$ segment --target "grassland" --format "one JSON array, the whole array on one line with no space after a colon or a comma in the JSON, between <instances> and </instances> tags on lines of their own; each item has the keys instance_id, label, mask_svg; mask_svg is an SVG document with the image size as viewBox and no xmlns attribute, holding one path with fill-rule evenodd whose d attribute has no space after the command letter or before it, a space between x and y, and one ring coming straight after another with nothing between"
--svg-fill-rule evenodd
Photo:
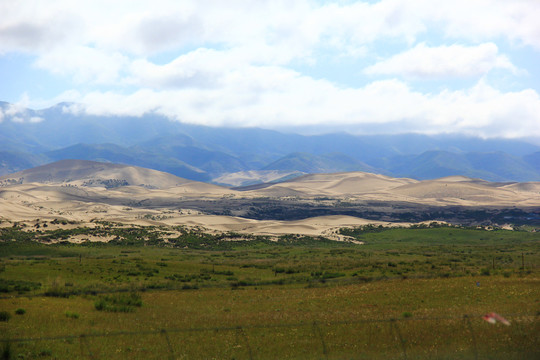
<instances>
[{"instance_id":1,"label":"grassland","mask_svg":"<svg viewBox=\"0 0 540 360\"><path fill-rule=\"evenodd\" d=\"M354 237L365 245L298 236L284 236L275 241L265 237L253 237L175 230L179 236L167 236L168 229L153 227L123 227L103 223L99 228L73 228L51 231L11 227L0 230L0 310L9 314L9 321L0 321L5 353L14 358L119 358L360 358L536 359L540 354L540 277L540 237L534 232L439 227L410 229L367 227L341 230L342 234ZM70 235L114 236L108 244L92 242L69 244ZM489 324L480 318L487 312L496 312L508 318L513 325Z\"/></svg>"}]
</instances>

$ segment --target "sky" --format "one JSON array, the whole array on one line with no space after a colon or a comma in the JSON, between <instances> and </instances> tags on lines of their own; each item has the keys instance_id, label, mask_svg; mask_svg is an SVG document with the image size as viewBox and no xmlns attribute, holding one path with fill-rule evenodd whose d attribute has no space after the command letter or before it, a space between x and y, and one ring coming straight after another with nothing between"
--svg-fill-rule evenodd
<instances>
[{"instance_id":1,"label":"sky","mask_svg":"<svg viewBox=\"0 0 540 360\"><path fill-rule=\"evenodd\" d=\"M238 0L157 0L147 1L125 0L47 0L0 0L0 100L14 104L0 112L0 121L7 121L25 108L42 109L65 101L64 111L80 114L134 116L156 113L175 121L214 126L231 126L318 131L343 131L366 134L395 133L457 133L485 137L540 137L540 0L382 0L378 1Z\"/></svg>"}]
</instances>

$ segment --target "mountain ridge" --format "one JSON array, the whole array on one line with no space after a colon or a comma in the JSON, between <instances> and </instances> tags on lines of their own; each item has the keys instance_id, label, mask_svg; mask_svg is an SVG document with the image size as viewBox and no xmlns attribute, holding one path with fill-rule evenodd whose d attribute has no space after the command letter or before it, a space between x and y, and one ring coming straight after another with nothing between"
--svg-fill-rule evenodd
<instances>
[{"instance_id":1,"label":"mountain ridge","mask_svg":"<svg viewBox=\"0 0 540 360\"><path fill-rule=\"evenodd\" d=\"M465 175L493 181L536 181L540 179L540 147L525 140L499 139L485 139L447 134L430 136L417 134L381 135L355 135L344 133L312 135L293 134L258 128L215 128L176 122L154 114L147 114L141 117L99 116L72 113L66 110L71 104L59 104L50 108L38 110L20 108L16 111L6 111L0 125L0 175L6 174L63 159L76 158L127 164L155 169L197 181L217 182L228 174L267 170L298 171L309 173L361 170L401 177L428 179L453 175ZM261 172L261 177L249 179L253 183L265 181ZM5 110L15 106L4 102L0 107Z\"/></svg>"}]
</instances>

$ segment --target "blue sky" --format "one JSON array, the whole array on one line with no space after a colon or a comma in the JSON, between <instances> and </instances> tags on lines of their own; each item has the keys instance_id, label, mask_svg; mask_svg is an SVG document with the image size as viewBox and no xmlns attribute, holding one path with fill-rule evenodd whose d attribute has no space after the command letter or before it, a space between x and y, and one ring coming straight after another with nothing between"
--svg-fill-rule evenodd
<instances>
[{"instance_id":1,"label":"blue sky","mask_svg":"<svg viewBox=\"0 0 540 360\"><path fill-rule=\"evenodd\" d=\"M359 133L461 133L486 137L540 137L540 0L454 0L308 1L181 1L165 0L143 1L20 1L0 2L0 100L14 103L13 108L0 113L0 121L7 121L24 107L39 109L64 101L75 103L64 111L94 114L139 116L152 111L176 121L218 126L255 126L282 129L340 130Z\"/></svg>"}]
</instances>

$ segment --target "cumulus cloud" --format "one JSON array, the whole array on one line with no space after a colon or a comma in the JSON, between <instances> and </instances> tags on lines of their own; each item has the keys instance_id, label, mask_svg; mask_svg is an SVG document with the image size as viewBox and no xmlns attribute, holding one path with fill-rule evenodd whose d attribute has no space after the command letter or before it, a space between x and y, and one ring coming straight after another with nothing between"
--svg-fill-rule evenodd
<instances>
[{"instance_id":1,"label":"cumulus cloud","mask_svg":"<svg viewBox=\"0 0 540 360\"><path fill-rule=\"evenodd\" d=\"M75 12L68 13L62 10L61 3L53 4L48 2L32 1L2 1L0 5L0 45L0 54L16 51L26 52L38 55L56 47L75 42L84 41L83 33L85 21Z\"/></svg>"},{"instance_id":2,"label":"cumulus cloud","mask_svg":"<svg viewBox=\"0 0 540 360\"><path fill-rule=\"evenodd\" d=\"M361 88L342 88L324 80L315 80L290 70L275 68L251 68L244 71L227 75L235 81L228 81L210 91L199 88L189 88L162 90L143 89L128 95L105 92L95 92L81 96L80 101L87 113L99 115L122 115L139 116L150 112L187 122L216 126L254 126L277 127L318 125L323 126L330 124L351 129L398 129L423 133L458 132L484 136L540 136L540 97L536 91L529 89L521 91L504 93L481 81L470 89L455 91L445 91L435 94L423 94L410 88L404 82L397 80L376 81Z\"/></svg>"},{"instance_id":3,"label":"cumulus cloud","mask_svg":"<svg viewBox=\"0 0 540 360\"><path fill-rule=\"evenodd\" d=\"M537 20L540 9L540 2L533 0L502 1L498 0L479 0L475 1L457 0L451 2L443 1L415 0L420 6L421 15L426 22L438 23L442 22L443 30L448 37L479 41L501 37L515 43L540 49L540 24Z\"/></svg>"},{"instance_id":4,"label":"cumulus cloud","mask_svg":"<svg viewBox=\"0 0 540 360\"><path fill-rule=\"evenodd\" d=\"M169 63L162 65L157 65L145 59L139 59L132 62L130 66L130 75L126 81L132 84L146 87L157 88L166 88L199 87L207 88L215 86L220 80L224 72L247 64L239 58L231 57L229 53L210 49L200 48L187 54L180 56Z\"/></svg>"},{"instance_id":5,"label":"cumulus cloud","mask_svg":"<svg viewBox=\"0 0 540 360\"><path fill-rule=\"evenodd\" d=\"M56 74L73 77L74 81L78 83L87 83L110 84L118 81L120 74L129 62L128 58L118 52L110 53L90 47L84 46L76 46L69 48L59 48L54 51L48 52L44 54L35 62L35 66L44 69Z\"/></svg>"},{"instance_id":6,"label":"cumulus cloud","mask_svg":"<svg viewBox=\"0 0 540 360\"><path fill-rule=\"evenodd\" d=\"M32 116L34 117L30 117L30 120L29 118L28 122L33 123L38 123L43 121L45 120L41 117L37 116Z\"/></svg>"},{"instance_id":7,"label":"cumulus cloud","mask_svg":"<svg viewBox=\"0 0 540 360\"><path fill-rule=\"evenodd\" d=\"M411 0L384 0L374 3L363 1L342 4L338 2L320 5L306 0L245 2L241 1L192 1L156 0L152 4L122 0L111 2L100 0L89 2L75 2L67 0L56 0L45 2L27 0L23 1L3 2L0 9L3 15L0 21L0 47L4 52L22 49L40 51L46 51L48 47L75 44L131 53L146 56L159 51L170 51L184 46L220 44L230 47L264 44L286 48L305 57L317 46L358 46L384 38L396 38L414 42L417 36L432 29L441 29L450 37L477 40L504 37L512 41L540 48L540 25L535 14L540 13L540 3L535 0L502 1L498 0L457 1Z\"/></svg>"},{"instance_id":8,"label":"cumulus cloud","mask_svg":"<svg viewBox=\"0 0 540 360\"><path fill-rule=\"evenodd\" d=\"M220 1L216 0L155 0L148 2L94 0L85 2L66 0L0 1L0 55L12 52L25 52L35 56L34 67L71 80L77 90L66 90L63 94L51 96L50 101L78 101L65 110L110 115L139 115L154 112L182 121L211 125L264 126L268 127L337 124L344 126L427 132L455 130L480 134L521 135L540 134L538 89L503 91L480 80L473 88L422 92L414 89L406 82L411 78L421 79L467 77L479 77L494 70L505 70L505 75L516 75L520 71L500 49L522 47L536 51L540 50L540 2L536 0L503 1L499 0L400 0L319 2L307 0ZM318 63L320 54L336 61L378 59L376 63L363 70L359 64L356 72L374 76L369 83L358 81L347 86L339 84L326 74L307 75L302 69ZM377 51L385 41L409 49L386 58ZM427 39L431 34L437 34L438 43L432 47L418 41ZM377 75L389 75L401 79L379 80ZM502 119L515 119L507 124Z\"/></svg>"},{"instance_id":9,"label":"cumulus cloud","mask_svg":"<svg viewBox=\"0 0 540 360\"><path fill-rule=\"evenodd\" d=\"M428 78L471 77L482 75L494 69L505 69L517 74L518 70L505 55L498 55L498 47L493 43L486 43L475 46L452 45L448 46L429 47L422 43L411 49L386 59L366 68L364 72L370 75L400 75L418 78Z\"/></svg>"}]
</instances>

